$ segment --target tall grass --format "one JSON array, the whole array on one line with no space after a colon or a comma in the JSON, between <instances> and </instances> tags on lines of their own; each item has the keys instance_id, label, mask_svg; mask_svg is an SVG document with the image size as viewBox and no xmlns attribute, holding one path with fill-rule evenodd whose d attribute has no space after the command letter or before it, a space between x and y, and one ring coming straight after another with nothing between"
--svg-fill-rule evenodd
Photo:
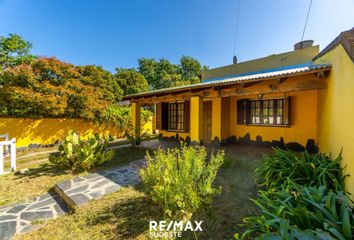
<instances>
[{"instance_id":1,"label":"tall grass","mask_svg":"<svg viewBox=\"0 0 354 240\"><path fill-rule=\"evenodd\" d=\"M245 217L243 226L247 228L243 235L244 239L252 234L256 234L259 239L353 239L354 235L354 219L352 209L348 207L350 203L349 197L341 192L336 192L329 190L326 186L312 187L300 185L290 182L287 188L272 192L260 190L258 200L251 200L259 207L262 212L260 216Z\"/></svg>"},{"instance_id":2,"label":"tall grass","mask_svg":"<svg viewBox=\"0 0 354 240\"><path fill-rule=\"evenodd\" d=\"M255 175L261 186L271 189L275 189L280 187L290 179L296 183L307 186L327 186L327 188L339 191L344 190L344 178L343 169L340 164L341 159L341 155L339 155L333 159L330 155L322 153L312 154L307 152L299 153L298 154L287 150L283 150L278 148L274 148L274 153L270 155L264 155L260 165L256 168Z\"/></svg>"},{"instance_id":3,"label":"tall grass","mask_svg":"<svg viewBox=\"0 0 354 240\"><path fill-rule=\"evenodd\" d=\"M260 216L253 216L245 218L243 226L246 230L242 235L242 239L248 238L265 239L326 239L330 240L335 239L354 239L354 224L353 205L349 198L344 191L344 170L340 163L342 159L340 155L335 158L323 153L311 154L307 152L299 153L295 153L291 151L274 148L273 154L264 156L260 164L255 170L255 174L260 185L264 190L258 191L258 199L251 199L258 207L261 211Z\"/></svg>"}]
</instances>

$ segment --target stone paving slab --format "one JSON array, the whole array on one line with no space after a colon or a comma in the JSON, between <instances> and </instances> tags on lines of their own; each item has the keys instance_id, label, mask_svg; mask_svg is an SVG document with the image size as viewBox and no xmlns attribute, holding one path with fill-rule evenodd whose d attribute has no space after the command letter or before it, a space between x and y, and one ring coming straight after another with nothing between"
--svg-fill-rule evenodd
<instances>
[{"instance_id":1,"label":"stone paving slab","mask_svg":"<svg viewBox=\"0 0 354 240\"><path fill-rule=\"evenodd\" d=\"M55 190L62 198L65 202L70 208L74 209L87 203L91 200L101 198L107 194L118 191L122 187L135 185L140 182L139 178L138 169L145 165L145 160L141 159L132 162L127 166L100 172L90 174L86 176L78 177L74 179L64 181L55 185Z\"/></svg>"},{"instance_id":2,"label":"stone paving slab","mask_svg":"<svg viewBox=\"0 0 354 240\"><path fill-rule=\"evenodd\" d=\"M30 201L6 206L0 208L0 240L6 240L11 239L14 234L19 233L23 233L31 230L38 227L38 225L32 225L32 221L45 220L52 219L62 215L68 212L66 205L58 195L54 193L52 194L47 193L37 197L31 199Z\"/></svg>"}]
</instances>

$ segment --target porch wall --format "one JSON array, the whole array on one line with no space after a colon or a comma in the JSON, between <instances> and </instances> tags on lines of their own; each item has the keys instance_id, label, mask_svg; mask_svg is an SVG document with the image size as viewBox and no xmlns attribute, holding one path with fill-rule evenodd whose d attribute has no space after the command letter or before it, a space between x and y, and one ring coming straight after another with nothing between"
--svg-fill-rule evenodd
<instances>
[{"instance_id":1,"label":"porch wall","mask_svg":"<svg viewBox=\"0 0 354 240\"><path fill-rule=\"evenodd\" d=\"M237 124L237 100L244 99L257 99L257 95L250 95L239 97L225 97L208 99L212 101L212 140L217 139L222 141L234 136L238 139L242 138L246 139L249 135L251 141L261 140L263 142L281 141L282 138L285 143L295 143L305 147L308 141L312 140L316 143L318 142L317 133L317 112L318 90L309 90L311 91L292 92L287 95L291 97L290 118L291 123L289 127L265 126L254 126ZM161 130L158 132L164 137L175 137L177 133L183 139L190 137L192 141L199 141L203 139L202 123L203 119L202 112L202 99L198 97L191 98L191 117L190 121L191 127L190 132L180 132ZM269 98L275 98L284 97L283 93L264 94L264 99Z\"/></svg>"},{"instance_id":2,"label":"porch wall","mask_svg":"<svg viewBox=\"0 0 354 240\"><path fill-rule=\"evenodd\" d=\"M305 147L309 139L313 139L317 144L317 100L318 90L310 90L312 91L294 92L287 94L291 97L290 108L290 127L264 126L254 126L237 124L237 100L248 98L249 99L257 99L257 95L253 95L241 97L230 97L230 136L236 136L238 140L240 137L243 138L247 135L249 135L251 141L256 141L257 137L263 141L280 141L282 137L285 143L297 143ZM264 95L264 99L268 98L283 97L283 93L275 93L273 94L268 94Z\"/></svg>"}]
</instances>

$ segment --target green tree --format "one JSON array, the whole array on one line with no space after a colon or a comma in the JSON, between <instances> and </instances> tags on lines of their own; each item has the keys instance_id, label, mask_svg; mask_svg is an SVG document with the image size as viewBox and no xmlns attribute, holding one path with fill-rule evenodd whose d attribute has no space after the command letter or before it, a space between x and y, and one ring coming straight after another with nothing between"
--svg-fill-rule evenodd
<instances>
[{"instance_id":1,"label":"green tree","mask_svg":"<svg viewBox=\"0 0 354 240\"><path fill-rule=\"evenodd\" d=\"M135 70L136 69L130 69L118 68L116 69L116 73L114 76L119 85L123 90L124 91L124 95L134 94L136 93L145 92L149 90L149 86L147 81L143 75Z\"/></svg>"},{"instance_id":2,"label":"green tree","mask_svg":"<svg viewBox=\"0 0 354 240\"><path fill-rule=\"evenodd\" d=\"M3 70L9 67L15 66L22 63L28 63L32 61L35 57L34 55L30 54L30 51L32 47L31 43L25 40L20 36L16 34L9 34L9 36L7 37L0 36L0 64L1 68L0 70Z\"/></svg>"},{"instance_id":3,"label":"green tree","mask_svg":"<svg viewBox=\"0 0 354 240\"><path fill-rule=\"evenodd\" d=\"M187 56L182 56L179 64L171 64L168 60L163 58L157 61L153 58L140 58L138 61L138 70L146 79L151 89L158 89L178 86L197 83L200 82L201 76L201 71L208 68L206 66L202 66L199 61L191 57Z\"/></svg>"},{"instance_id":4,"label":"green tree","mask_svg":"<svg viewBox=\"0 0 354 240\"><path fill-rule=\"evenodd\" d=\"M119 84L115 79L114 75L110 72L104 69L100 66L92 65L86 65L84 66L80 66L76 67L76 68L80 74L80 80L83 84L96 87L100 87L103 93L105 99L111 101L116 102L120 101L123 95L123 91Z\"/></svg>"},{"instance_id":5,"label":"green tree","mask_svg":"<svg viewBox=\"0 0 354 240\"><path fill-rule=\"evenodd\" d=\"M151 89L158 89L159 83L157 75L158 71L158 62L153 58L141 58L139 59L138 60L138 72L142 74L148 82L149 85Z\"/></svg>"},{"instance_id":6,"label":"green tree","mask_svg":"<svg viewBox=\"0 0 354 240\"><path fill-rule=\"evenodd\" d=\"M200 62L196 59L192 58L193 57L183 55L180 60L180 72L182 76L182 80L187 81L188 81L192 84L200 82L201 76L201 71L204 70L208 69L208 67L204 65L203 67Z\"/></svg>"}]
</instances>

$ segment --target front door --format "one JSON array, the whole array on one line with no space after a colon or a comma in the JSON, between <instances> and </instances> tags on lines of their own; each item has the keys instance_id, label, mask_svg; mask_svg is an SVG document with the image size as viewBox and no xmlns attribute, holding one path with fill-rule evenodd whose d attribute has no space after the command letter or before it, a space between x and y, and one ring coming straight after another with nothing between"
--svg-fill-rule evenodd
<instances>
[{"instance_id":1,"label":"front door","mask_svg":"<svg viewBox=\"0 0 354 240\"><path fill-rule=\"evenodd\" d=\"M212 126L212 101L204 101L203 104L203 138L204 142L208 143L211 142Z\"/></svg>"}]
</instances>

